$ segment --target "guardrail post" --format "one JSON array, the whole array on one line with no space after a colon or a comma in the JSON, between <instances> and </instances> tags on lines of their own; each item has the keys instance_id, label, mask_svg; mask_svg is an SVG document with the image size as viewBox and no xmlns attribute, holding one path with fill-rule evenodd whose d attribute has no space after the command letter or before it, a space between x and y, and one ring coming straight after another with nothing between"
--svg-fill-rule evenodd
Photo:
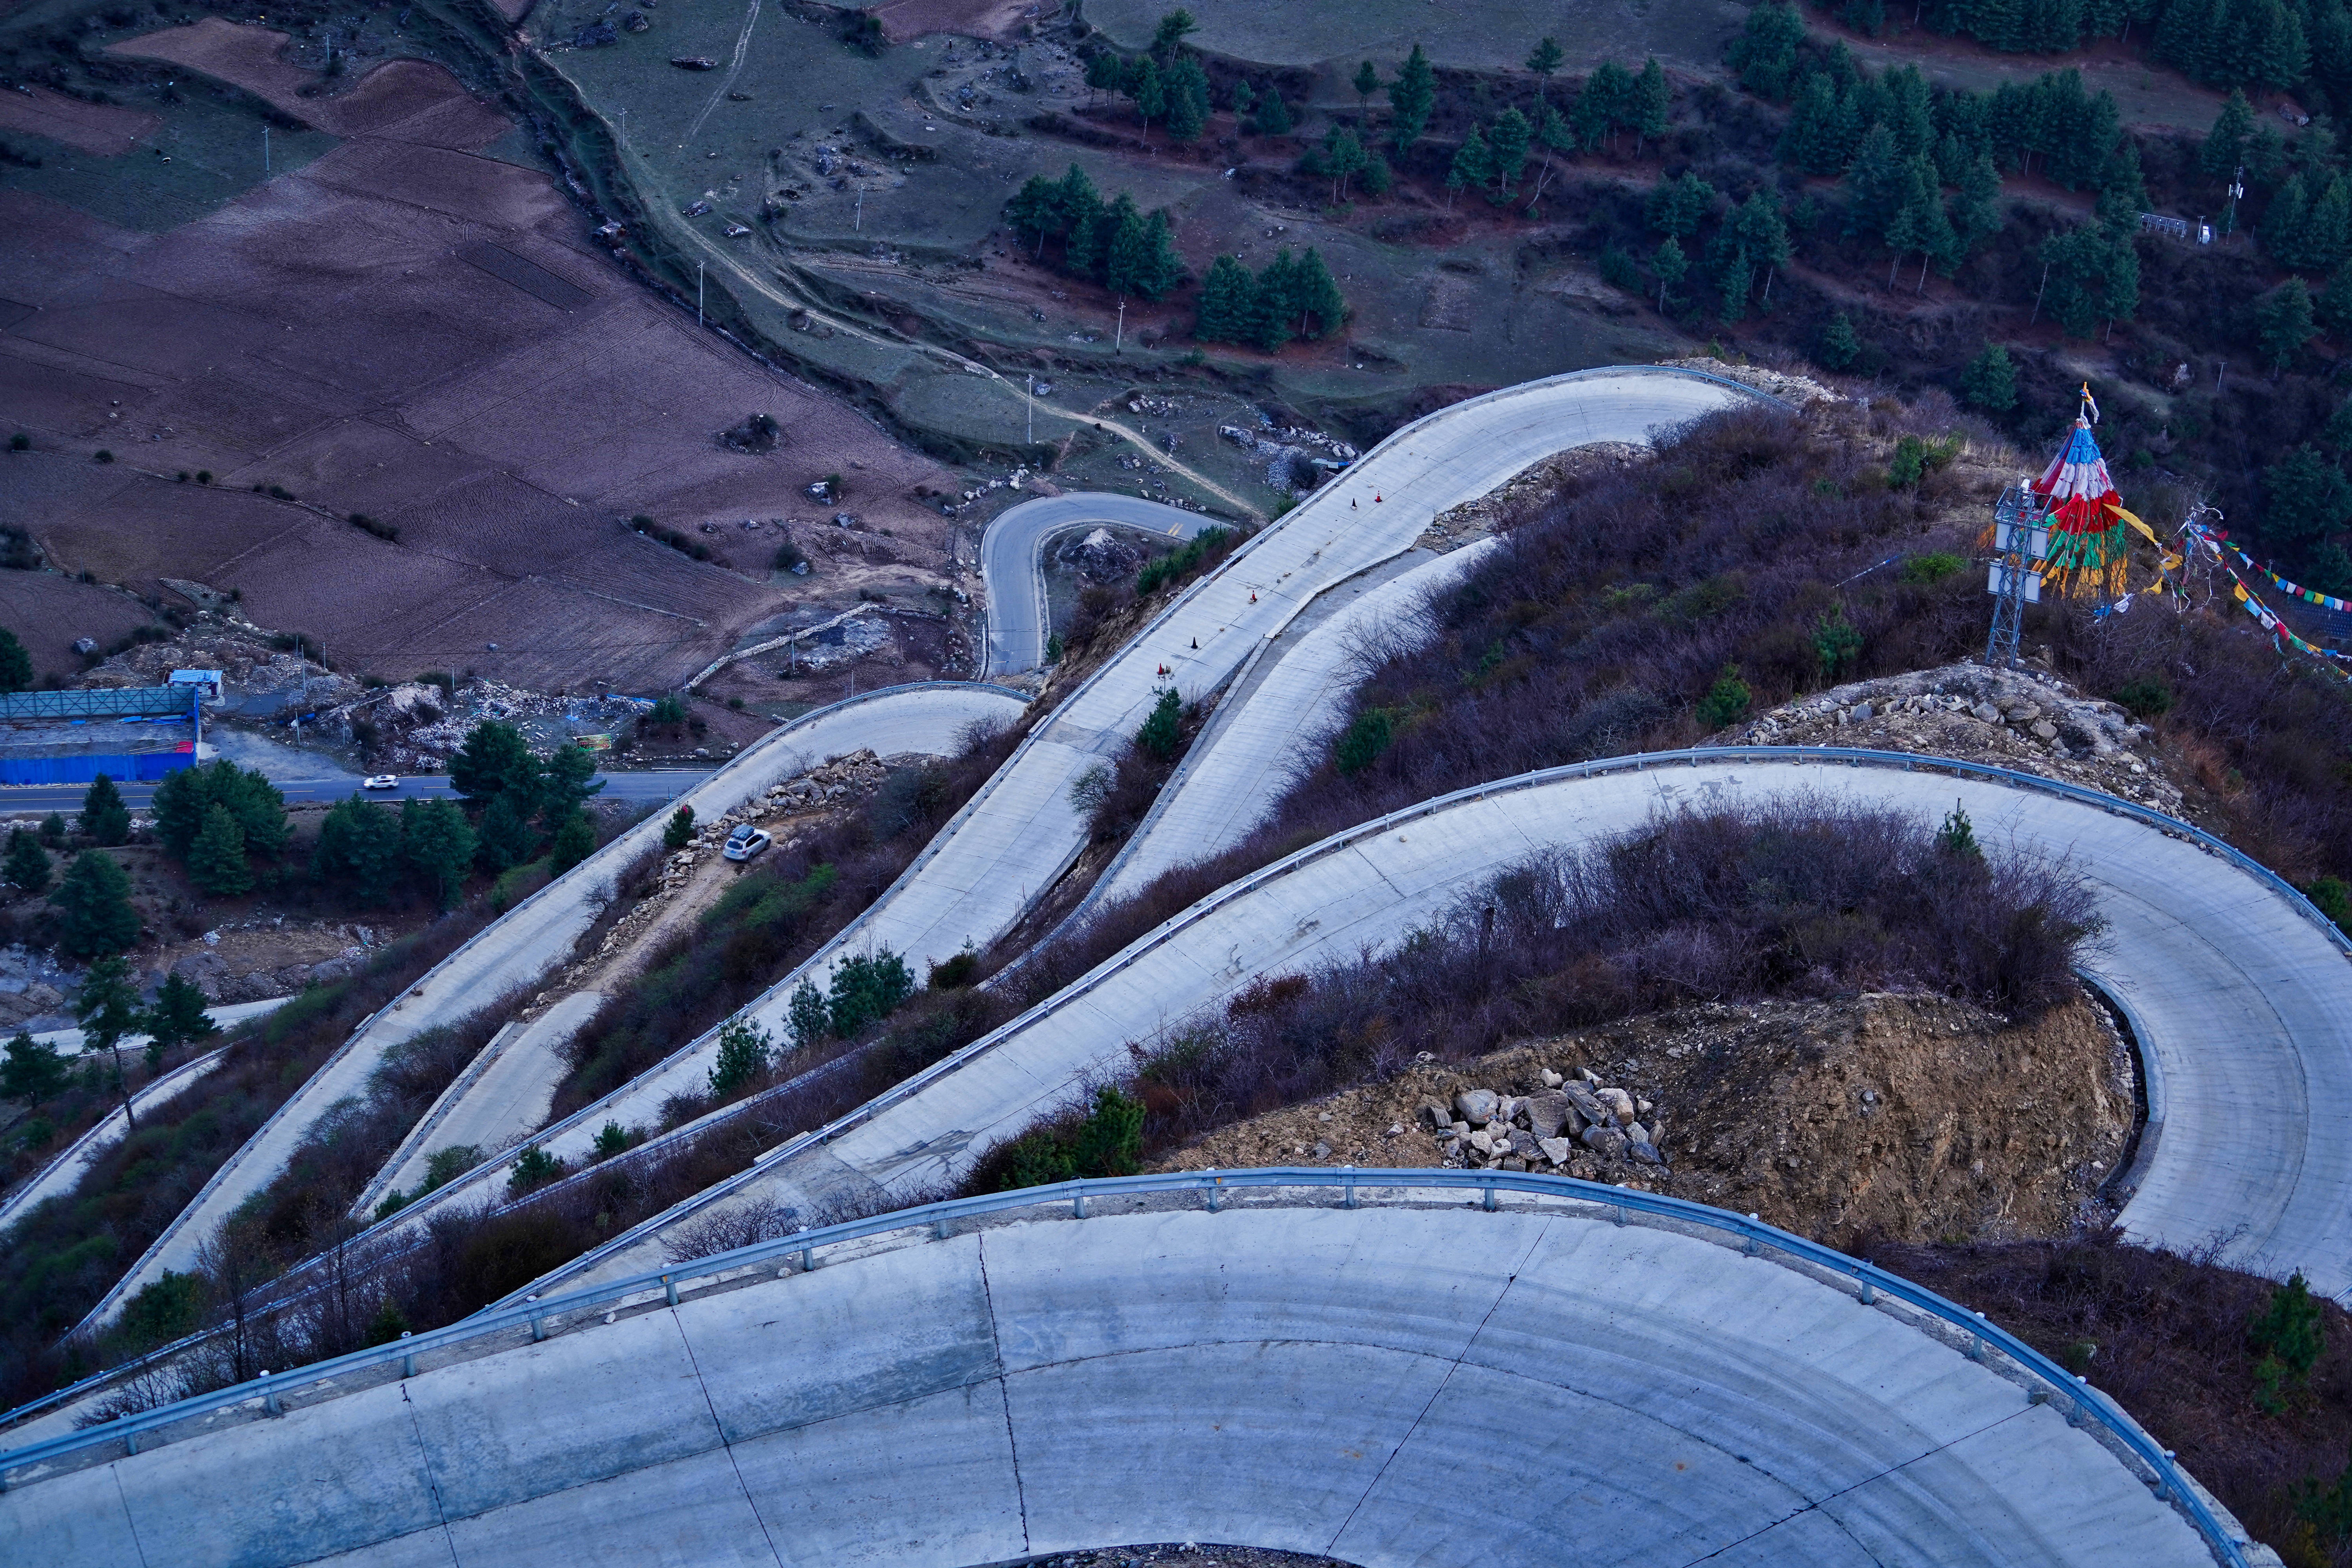
<instances>
[{"instance_id":1,"label":"guardrail post","mask_svg":"<svg viewBox=\"0 0 2352 1568\"><path fill-rule=\"evenodd\" d=\"M1344 1181L1344 1207L1353 1210L1358 1206L1357 1189L1354 1176L1352 1171L1348 1173Z\"/></svg>"},{"instance_id":2,"label":"guardrail post","mask_svg":"<svg viewBox=\"0 0 2352 1568\"><path fill-rule=\"evenodd\" d=\"M1626 1209L1622 1205L1612 1205L1611 1213L1613 1225L1622 1228L1629 1222Z\"/></svg>"},{"instance_id":3,"label":"guardrail post","mask_svg":"<svg viewBox=\"0 0 2352 1568\"><path fill-rule=\"evenodd\" d=\"M1491 1213L1497 1211L1497 1194L1496 1184L1489 1183L1485 1184L1483 1206L1486 1211Z\"/></svg>"},{"instance_id":4,"label":"guardrail post","mask_svg":"<svg viewBox=\"0 0 2352 1568\"><path fill-rule=\"evenodd\" d=\"M1207 1211L1213 1214L1221 1211L1221 1188L1218 1183L1213 1179L1204 1185L1204 1195Z\"/></svg>"},{"instance_id":5,"label":"guardrail post","mask_svg":"<svg viewBox=\"0 0 2352 1568\"><path fill-rule=\"evenodd\" d=\"M1860 1303L1865 1306L1874 1305L1875 1300L1874 1283L1867 1279L1863 1279L1860 1285Z\"/></svg>"},{"instance_id":6,"label":"guardrail post","mask_svg":"<svg viewBox=\"0 0 2352 1568\"><path fill-rule=\"evenodd\" d=\"M817 1266L813 1247L803 1247L800 1254L803 1271L805 1273L814 1271Z\"/></svg>"},{"instance_id":7,"label":"guardrail post","mask_svg":"<svg viewBox=\"0 0 2352 1568\"><path fill-rule=\"evenodd\" d=\"M1080 1191L1073 1196L1073 1216L1081 1219L1087 1217L1087 1198L1084 1191Z\"/></svg>"},{"instance_id":8,"label":"guardrail post","mask_svg":"<svg viewBox=\"0 0 2352 1568\"><path fill-rule=\"evenodd\" d=\"M414 1352L404 1352L402 1358L402 1374L404 1378L414 1378L416 1374L416 1360ZM399 1337L401 1341L408 1341L412 1336L411 1331L402 1331Z\"/></svg>"},{"instance_id":9,"label":"guardrail post","mask_svg":"<svg viewBox=\"0 0 2352 1568\"><path fill-rule=\"evenodd\" d=\"M1985 1345L1981 1335L1972 1334L1967 1355L1968 1359L1979 1363L1985 1362Z\"/></svg>"},{"instance_id":10,"label":"guardrail post","mask_svg":"<svg viewBox=\"0 0 2352 1568\"><path fill-rule=\"evenodd\" d=\"M263 1405L265 1413L273 1416L282 1415L282 1409L276 1388L267 1383L268 1373L266 1368L260 1376L264 1383Z\"/></svg>"},{"instance_id":11,"label":"guardrail post","mask_svg":"<svg viewBox=\"0 0 2352 1568\"><path fill-rule=\"evenodd\" d=\"M139 1434L135 1430L125 1433L126 1452L130 1456L136 1456L140 1450ZM123 1419L128 1420L127 1416Z\"/></svg>"},{"instance_id":12,"label":"guardrail post","mask_svg":"<svg viewBox=\"0 0 2352 1568\"><path fill-rule=\"evenodd\" d=\"M666 1274L661 1277L665 1293L666 1303L674 1308L679 1304L679 1297L676 1283L673 1276Z\"/></svg>"},{"instance_id":13,"label":"guardrail post","mask_svg":"<svg viewBox=\"0 0 2352 1568\"><path fill-rule=\"evenodd\" d=\"M531 1341L535 1343L543 1342L547 1336L546 1325L543 1318L535 1316L530 1320Z\"/></svg>"},{"instance_id":14,"label":"guardrail post","mask_svg":"<svg viewBox=\"0 0 2352 1568\"><path fill-rule=\"evenodd\" d=\"M949 1220L942 1217L935 1221L933 1227L934 1239L944 1240L949 1238L950 1232Z\"/></svg>"}]
</instances>

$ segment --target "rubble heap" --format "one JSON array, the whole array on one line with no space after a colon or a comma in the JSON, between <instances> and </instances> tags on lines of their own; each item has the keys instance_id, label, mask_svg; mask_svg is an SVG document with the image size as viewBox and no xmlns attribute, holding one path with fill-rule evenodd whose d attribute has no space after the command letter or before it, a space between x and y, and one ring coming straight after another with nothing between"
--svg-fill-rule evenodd
<instances>
[{"instance_id":1,"label":"rubble heap","mask_svg":"<svg viewBox=\"0 0 2352 1568\"><path fill-rule=\"evenodd\" d=\"M1658 1145L1664 1131L1664 1114L1650 1100L1604 1083L1590 1068L1571 1077L1542 1068L1538 1092L1520 1096L1477 1086L1456 1092L1450 1104L1426 1097L1417 1110L1422 1126L1439 1143L1446 1167L1522 1171L1565 1170L1581 1149L1601 1162L1664 1165Z\"/></svg>"},{"instance_id":2,"label":"rubble heap","mask_svg":"<svg viewBox=\"0 0 2352 1568\"><path fill-rule=\"evenodd\" d=\"M1725 737L1727 743L1755 745L1834 745L1904 752L1990 763L2094 788L2179 816L2183 791L2166 775L2148 728L2115 702L2084 697L2045 670L1991 668L1969 663L1844 685L1774 709Z\"/></svg>"}]
</instances>

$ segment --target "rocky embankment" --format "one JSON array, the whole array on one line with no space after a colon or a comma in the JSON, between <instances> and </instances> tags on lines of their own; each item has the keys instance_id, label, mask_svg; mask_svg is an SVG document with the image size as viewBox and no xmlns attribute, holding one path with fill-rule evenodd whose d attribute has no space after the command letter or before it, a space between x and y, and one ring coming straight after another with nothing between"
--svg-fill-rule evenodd
<instances>
[{"instance_id":1,"label":"rocky embankment","mask_svg":"<svg viewBox=\"0 0 2352 1568\"><path fill-rule=\"evenodd\" d=\"M1459 1066L1422 1059L1391 1079L1255 1117L1212 1133L1167 1159L1160 1169L1196 1169L1301 1164L1532 1170L1641 1187L1735 1209L1834 1243L1870 1234L1905 1240L1992 1239L2059 1235L2102 1216L2100 1192L2126 1156L2135 1115L2131 1055L2103 1011L2085 997L2031 1021L2013 1021L1950 997L1876 992L1852 998L1719 1005L1652 1016L1519 1046Z\"/></svg>"},{"instance_id":2,"label":"rocky embankment","mask_svg":"<svg viewBox=\"0 0 2352 1568\"><path fill-rule=\"evenodd\" d=\"M1746 745L1832 745L1906 752L1983 763L2092 787L2178 816L2183 792L2167 774L2149 730L2116 703L2084 696L2046 671L2027 668L2009 671L1968 663L1845 685L1773 709L1724 736L1726 743Z\"/></svg>"}]
</instances>

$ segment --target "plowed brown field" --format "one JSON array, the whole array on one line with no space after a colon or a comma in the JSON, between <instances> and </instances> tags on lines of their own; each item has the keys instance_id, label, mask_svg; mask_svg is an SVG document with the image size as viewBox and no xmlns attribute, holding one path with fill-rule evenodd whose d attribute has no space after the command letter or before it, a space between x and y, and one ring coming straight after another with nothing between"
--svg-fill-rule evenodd
<instances>
[{"instance_id":1,"label":"plowed brown field","mask_svg":"<svg viewBox=\"0 0 2352 1568\"><path fill-rule=\"evenodd\" d=\"M169 576L238 591L257 624L318 635L341 666L395 678L442 668L544 689L606 682L642 692L669 688L801 598L937 581L944 525L909 492L959 482L827 395L762 368L620 272L587 234L591 223L543 174L473 154L508 125L436 67L396 61L332 98L299 98L311 76L278 58L282 36L210 18L119 46L234 80L345 142L206 217L161 235L132 235L36 195L0 192L0 424L34 434L36 450L0 463L0 510L28 517L57 563L151 594ZM825 566L813 578L769 582L773 534L744 536L740 519L824 515L800 492L813 479L848 469L853 507L871 528L890 528L900 564ZM723 562L699 563L628 530L636 512L690 533L711 522ZM781 423L782 444L764 456L728 449L716 436L756 410ZM399 530L394 542L343 521L358 511ZM217 476L210 487L175 478L200 468Z\"/></svg>"}]
</instances>

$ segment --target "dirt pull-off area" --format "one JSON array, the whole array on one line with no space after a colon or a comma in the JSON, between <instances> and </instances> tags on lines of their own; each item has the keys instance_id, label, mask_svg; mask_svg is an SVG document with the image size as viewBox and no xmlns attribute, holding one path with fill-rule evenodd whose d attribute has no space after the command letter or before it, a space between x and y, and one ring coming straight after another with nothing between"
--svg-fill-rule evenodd
<instances>
[{"instance_id":1,"label":"dirt pull-off area","mask_svg":"<svg viewBox=\"0 0 2352 1568\"><path fill-rule=\"evenodd\" d=\"M1389 1080L1260 1116L1207 1136L1158 1168L1193 1169L1299 1164L1536 1169L1628 1184L1748 1213L1838 1246L1870 1235L1901 1240L1987 1240L2066 1234L2091 1214L2103 1184L2122 1160L2135 1123L2130 1053L2102 1011L2086 998L2021 1025L1961 1002L1928 995L1867 994L1851 1000L1716 1006L1657 1015L1510 1048L1458 1067L1423 1061ZM1579 1114L1585 1100L1598 1101L1601 1118Z\"/></svg>"}]
</instances>

